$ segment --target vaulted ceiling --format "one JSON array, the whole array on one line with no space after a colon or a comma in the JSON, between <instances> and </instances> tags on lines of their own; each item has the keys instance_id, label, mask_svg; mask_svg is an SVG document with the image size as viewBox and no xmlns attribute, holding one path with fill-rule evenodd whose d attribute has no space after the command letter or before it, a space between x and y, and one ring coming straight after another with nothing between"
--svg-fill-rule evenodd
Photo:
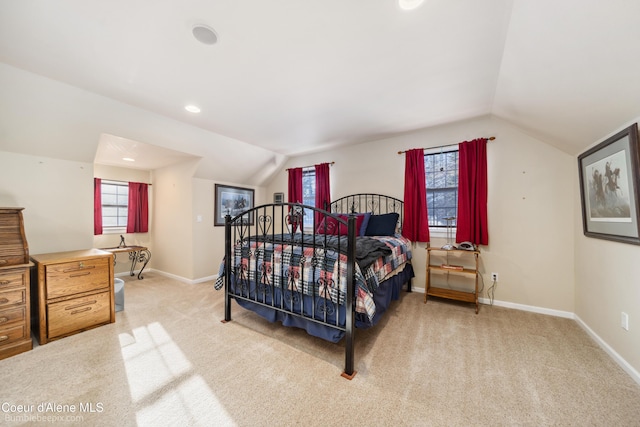
<instances>
[{"instance_id":1,"label":"vaulted ceiling","mask_svg":"<svg viewBox=\"0 0 640 427\"><path fill-rule=\"evenodd\" d=\"M534 136L573 155L640 114L640 2L633 0L428 0L414 11L402 11L395 0L58 0L15 0L0 2L0 62L94 93L190 126L282 156L290 156L368 140L488 114L508 120ZM218 38L212 46L198 42L192 35L193 26L203 24L213 28ZM186 104L195 104L202 109L197 115L184 110ZM137 135L117 135L131 139Z\"/></svg>"}]
</instances>

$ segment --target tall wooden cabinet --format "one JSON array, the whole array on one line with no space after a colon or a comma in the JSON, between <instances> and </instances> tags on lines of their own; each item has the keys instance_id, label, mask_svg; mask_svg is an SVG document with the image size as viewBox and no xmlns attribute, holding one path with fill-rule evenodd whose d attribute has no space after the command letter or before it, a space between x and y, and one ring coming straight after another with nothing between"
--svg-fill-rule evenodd
<instances>
[{"instance_id":1,"label":"tall wooden cabinet","mask_svg":"<svg viewBox=\"0 0 640 427\"><path fill-rule=\"evenodd\" d=\"M45 344L52 340L60 338L102 325L115 322L113 254L97 249L84 250L34 255L31 258L35 266L31 283L33 299L32 307L33 315L33 331L40 344Z\"/></svg>"},{"instance_id":2,"label":"tall wooden cabinet","mask_svg":"<svg viewBox=\"0 0 640 427\"><path fill-rule=\"evenodd\" d=\"M28 246L25 235L22 212L23 208L0 208L0 360L32 349L32 342L30 328L30 301L29 270L31 266L29 259Z\"/></svg>"}]
</instances>

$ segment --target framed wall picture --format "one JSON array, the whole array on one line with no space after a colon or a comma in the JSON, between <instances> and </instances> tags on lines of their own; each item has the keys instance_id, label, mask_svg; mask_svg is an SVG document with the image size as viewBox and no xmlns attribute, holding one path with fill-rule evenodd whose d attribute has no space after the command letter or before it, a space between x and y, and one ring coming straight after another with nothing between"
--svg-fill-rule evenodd
<instances>
[{"instance_id":1,"label":"framed wall picture","mask_svg":"<svg viewBox=\"0 0 640 427\"><path fill-rule=\"evenodd\" d=\"M639 200L640 196L638 181L640 165L640 153L638 145L638 133L637 122L578 156L584 234L589 237L604 239L633 244L640 244Z\"/></svg>"},{"instance_id":2,"label":"framed wall picture","mask_svg":"<svg viewBox=\"0 0 640 427\"><path fill-rule=\"evenodd\" d=\"M224 226L226 214L234 217L249 209L254 208L254 189L249 189L218 184L215 185L214 226ZM248 224L253 225L253 212L247 215Z\"/></svg>"}]
</instances>

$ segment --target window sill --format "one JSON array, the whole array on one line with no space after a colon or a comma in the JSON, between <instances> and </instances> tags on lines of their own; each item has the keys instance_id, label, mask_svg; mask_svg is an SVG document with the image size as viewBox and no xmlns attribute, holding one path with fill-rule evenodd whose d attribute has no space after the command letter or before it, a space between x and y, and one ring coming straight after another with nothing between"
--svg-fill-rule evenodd
<instances>
[{"instance_id":1,"label":"window sill","mask_svg":"<svg viewBox=\"0 0 640 427\"><path fill-rule=\"evenodd\" d=\"M126 234L126 227L116 227L114 228L103 228L103 234Z\"/></svg>"},{"instance_id":2,"label":"window sill","mask_svg":"<svg viewBox=\"0 0 640 427\"><path fill-rule=\"evenodd\" d=\"M446 239L447 237L447 229L445 228L436 228L430 227L429 229L430 237L441 238ZM456 233L457 229L453 228L449 230L452 236L453 240L455 240Z\"/></svg>"}]
</instances>

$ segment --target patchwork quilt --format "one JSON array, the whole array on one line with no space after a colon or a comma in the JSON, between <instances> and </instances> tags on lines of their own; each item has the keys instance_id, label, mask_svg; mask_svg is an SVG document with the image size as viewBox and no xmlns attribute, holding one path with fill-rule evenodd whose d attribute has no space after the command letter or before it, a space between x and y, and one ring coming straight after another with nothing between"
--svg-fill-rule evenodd
<instances>
[{"instance_id":1,"label":"patchwork quilt","mask_svg":"<svg viewBox=\"0 0 640 427\"><path fill-rule=\"evenodd\" d=\"M278 239L247 239L235 246L233 251L231 292L241 295L244 289L249 289L249 283L259 283L258 289L266 293L271 286L286 289L293 292L301 292L307 295L324 297L338 304L345 304L347 284L347 268L346 243L328 244L324 237L312 238L315 246L308 240L293 242L278 236ZM376 311L373 295L380 284L396 269L411 259L411 241L399 235L394 236L356 237L355 294L357 312L364 313L371 321ZM226 264L224 259L220 266L216 289L222 289Z\"/></svg>"}]
</instances>

